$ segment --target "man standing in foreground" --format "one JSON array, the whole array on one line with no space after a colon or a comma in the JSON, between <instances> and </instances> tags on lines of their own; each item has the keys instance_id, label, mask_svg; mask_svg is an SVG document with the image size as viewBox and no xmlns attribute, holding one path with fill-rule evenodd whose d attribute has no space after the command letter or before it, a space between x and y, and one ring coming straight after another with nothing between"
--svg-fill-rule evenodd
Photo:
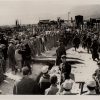
<instances>
[{"instance_id":1,"label":"man standing in foreground","mask_svg":"<svg viewBox=\"0 0 100 100\"><path fill-rule=\"evenodd\" d=\"M22 71L23 73L23 77L20 81L16 82L15 86L14 84L13 93L15 95L32 95L37 94L38 87L37 86L34 80L30 78L29 77L29 72L30 72L28 68L29 67L23 67Z\"/></svg>"},{"instance_id":2,"label":"man standing in foreground","mask_svg":"<svg viewBox=\"0 0 100 100\"><path fill-rule=\"evenodd\" d=\"M61 72L61 83L65 81L66 79L70 78L71 70L71 66L66 60L66 55L62 55L61 57L62 63L61 63L59 68Z\"/></svg>"},{"instance_id":3,"label":"man standing in foreground","mask_svg":"<svg viewBox=\"0 0 100 100\"><path fill-rule=\"evenodd\" d=\"M66 50L64 45L63 42L60 42L60 46L57 48L56 53L57 56L56 61L56 65L60 65L62 63L61 58L62 55L66 55Z\"/></svg>"}]
</instances>

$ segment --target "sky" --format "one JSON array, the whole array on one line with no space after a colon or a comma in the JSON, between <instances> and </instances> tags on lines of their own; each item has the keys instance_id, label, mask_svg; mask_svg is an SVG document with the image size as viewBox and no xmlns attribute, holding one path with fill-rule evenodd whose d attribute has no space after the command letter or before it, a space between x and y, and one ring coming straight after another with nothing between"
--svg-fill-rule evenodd
<instances>
[{"instance_id":1,"label":"sky","mask_svg":"<svg viewBox=\"0 0 100 100\"><path fill-rule=\"evenodd\" d=\"M61 17L65 19L67 19L68 15L68 11L69 13L71 8L72 9L74 7L80 5L78 6L85 5L89 5L100 4L100 0L0 0L0 25L13 25L15 24L15 20L17 19L19 20L21 24L32 24L36 23L40 20L45 19L56 19L57 17Z\"/></svg>"}]
</instances>

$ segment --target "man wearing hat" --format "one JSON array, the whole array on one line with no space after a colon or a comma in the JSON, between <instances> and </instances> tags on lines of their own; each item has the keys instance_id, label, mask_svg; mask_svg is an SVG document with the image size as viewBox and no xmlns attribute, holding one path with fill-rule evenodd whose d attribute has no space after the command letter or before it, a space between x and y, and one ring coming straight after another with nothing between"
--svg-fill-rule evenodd
<instances>
[{"instance_id":1,"label":"man wearing hat","mask_svg":"<svg viewBox=\"0 0 100 100\"><path fill-rule=\"evenodd\" d=\"M62 83L65 79L69 79L70 77L71 70L71 66L66 60L66 55L62 55L61 57L62 63L61 62L59 69L60 67L61 75L61 81Z\"/></svg>"},{"instance_id":2,"label":"man wearing hat","mask_svg":"<svg viewBox=\"0 0 100 100\"><path fill-rule=\"evenodd\" d=\"M15 71L16 70L15 65L16 64L15 57L15 45L13 40L11 40L8 48L8 54L9 66L12 70L13 71Z\"/></svg>"},{"instance_id":3,"label":"man wearing hat","mask_svg":"<svg viewBox=\"0 0 100 100\"><path fill-rule=\"evenodd\" d=\"M96 95L96 89L95 91L96 87L96 83L95 80L92 80L88 82L87 83L88 92L84 94L89 95Z\"/></svg>"},{"instance_id":4,"label":"man wearing hat","mask_svg":"<svg viewBox=\"0 0 100 100\"><path fill-rule=\"evenodd\" d=\"M71 92L73 84L74 83L73 80L69 79L67 79L62 83L60 91L60 95L74 95L76 94Z\"/></svg>"},{"instance_id":5,"label":"man wearing hat","mask_svg":"<svg viewBox=\"0 0 100 100\"><path fill-rule=\"evenodd\" d=\"M96 69L95 73L93 75L94 80L96 81L96 86L97 84L96 88L97 86L96 91L96 92L100 94L100 59L97 63L98 67L98 69Z\"/></svg>"},{"instance_id":6,"label":"man wearing hat","mask_svg":"<svg viewBox=\"0 0 100 100\"><path fill-rule=\"evenodd\" d=\"M60 65L62 61L61 62L61 57L62 55L66 55L66 51L65 47L61 41L60 45L56 51L57 58L56 59L56 65Z\"/></svg>"},{"instance_id":7,"label":"man wearing hat","mask_svg":"<svg viewBox=\"0 0 100 100\"><path fill-rule=\"evenodd\" d=\"M13 90L13 94L16 95L34 95L35 93L35 96L38 92L38 86L37 86L35 81L29 77L29 74L30 72L28 67L23 67L22 72L23 74L23 78L19 81L15 83Z\"/></svg>"},{"instance_id":8,"label":"man wearing hat","mask_svg":"<svg viewBox=\"0 0 100 100\"><path fill-rule=\"evenodd\" d=\"M50 75L48 74L48 70L49 66L43 66L42 71L43 74L40 78L39 84L40 86L41 94L44 94L46 89L50 87L51 83L50 85Z\"/></svg>"}]
</instances>

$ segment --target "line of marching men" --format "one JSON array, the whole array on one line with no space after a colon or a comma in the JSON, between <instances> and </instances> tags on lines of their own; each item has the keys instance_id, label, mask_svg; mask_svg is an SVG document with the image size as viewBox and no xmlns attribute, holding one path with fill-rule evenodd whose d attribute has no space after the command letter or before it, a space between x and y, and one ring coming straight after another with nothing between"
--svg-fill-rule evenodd
<instances>
[{"instance_id":1,"label":"line of marching men","mask_svg":"<svg viewBox=\"0 0 100 100\"><path fill-rule=\"evenodd\" d=\"M93 76L90 77L93 77L91 81L87 82L87 86L88 92L84 94L89 95L96 95L96 94L100 95L100 65L99 54L98 54L100 49L100 45L98 41L100 39L98 39L99 37L93 34L95 36L91 37L90 35L84 34L87 35L87 39L85 41L87 44L85 44L85 47L87 47L87 51L89 54L91 50L92 55L92 59L95 60L97 59L97 64L99 68L94 72ZM62 71L60 72L64 73L61 75L64 76L65 81L69 82L69 79L71 79L75 80L70 76L70 78L65 77L71 75L72 75L70 72L71 72L71 68L69 64L67 63L69 62L66 62L66 52L65 47L63 42L61 42L60 45L56 51L57 57L56 61L56 65L58 65L58 66L62 63L62 67L61 69ZM74 45L73 46L75 47L75 51L76 51L80 44L81 43L81 38L79 38L79 34L76 34L75 38L73 38ZM65 89L63 90L65 90L64 93L66 94L70 93L68 94L74 94L69 91ZM81 83L82 87L83 90L84 81L83 83L79 82L77 83ZM83 44L85 42L83 41L82 41ZM83 48L84 48L84 47L82 44ZM70 85L72 85L71 82ZM64 57L65 59L63 59ZM63 63L61 62L65 62ZM68 74L69 72L70 74ZM72 87L71 88L72 90ZM82 91L81 92L82 94Z\"/></svg>"},{"instance_id":2,"label":"line of marching men","mask_svg":"<svg viewBox=\"0 0 100 100\"><path fill-rule=\"evenodd\" d=\"M60 66L60 71L61 75L60 73L61 79L60 80L62 81L59 81L63 84L61 86L64 84L61 82L65 82L66 84L66 86L67 88L63 87L64 88L65 88L63 92L65 92L63 93L68 95L69 93L71 95L72 94L76 95L74 94L78 94L80 93L72 93L71 90L73 90L73 85L74 82L75 84L75 78L73 74L71 72L71 65L67 62L66 61L66 50L64 45L62 44L64 43L60 43L60 45L56 51L57 56L56 61L56 65ZM100 94L98 91L100 87L98 87L97 82L93 79L92 80L86 83L87 84L87 88L88 92L85 94L89 95L93 95ZM76 82L80 84L81 87L82 85L80 95L81 94L85 93L83 91L83 87L85 83L83 82ZM95 78L96 77L100 75L100 72L98 71L96 71L94 75L93 73L93 78L94 76L95 74ZM70 87L70 91L69 88L67 91L66 89L69 87ZM73 81L73 82L72 84L72 79ZM99 61L98 64L99 66ZM96 69L98 70L100 69ZM81 77L80 75L79 77Z\"/></svg>"},{"instance_id":3,"label":"line of marching men","mask_svg":"<svg viewBox=\"0 0 100 100\"><path fill-rule=\"evenodd\" d=\"M46 51L51 50L51 48L55 47L57 46L57 42L59 37L59 31L47 31L45 32L43 33L45 34L37 35L33 35L33 36L22 34L24 35L16 34L18 35L13 35L13 37L7 37L8 36L3 35L0 41L1 57L2 64L1 66L3 70L4 74L5 73L7 68L6 63L7 58L8 60L8 64L10 69L11 67L12 71L15 71L16 74L18 68L21 72L21 68L25 65L27 65L29 68L31 72L31 68L30 66L31 62L31 58L33 58L37 56L38 56L42 55L40 54ZM5 41L5 36L6 38L6 39ZM3 66L4 63L5 65ZM4 62L5 60L5 63Z\"/></svg>"},{"instance_id":4,"label":"line of marching men","mask_svg":"<svg viewBox=\"0 0 100 100\"><path fill-rule=\"evenodd\" d=\"M99 60L100 46L100 39L99 32L95 33L95 31L91 31L93 32L89 31L91 32L85 31L85 33L84 31L82 35L82 32L80 37L79 34L75 34L75 36L73 40L73 45L75 49L76 52L77 48L78 50L80 43L84 49L87 49L87 52L92 54L92 58L95 62L96 59Z\"/></svg>"},{"instance_id":5,"label":"line of marching men","mask_svg":"<svg viewBox=\"0 0 100 100\"><path fill-rule=\"evenodd\" d=\"M40 54L46 51L51 50L51 48L55 47L57 46L57 42L59 37L59 31L48 31L44 32L44 34L38 35L34 35L32 36L24 34L20 35L21 34L14 35L11 37L5 36L7 35L2 35L0 38L0 82L1 82L6 78L4 74L10 67L11 71L15 73L15 75L18 71L22 72L22 68L25 66L27 66L29 70L29 73L32 74L31 65L31 59L34 57L42 55Z\"/></svg>"}]
</instances>

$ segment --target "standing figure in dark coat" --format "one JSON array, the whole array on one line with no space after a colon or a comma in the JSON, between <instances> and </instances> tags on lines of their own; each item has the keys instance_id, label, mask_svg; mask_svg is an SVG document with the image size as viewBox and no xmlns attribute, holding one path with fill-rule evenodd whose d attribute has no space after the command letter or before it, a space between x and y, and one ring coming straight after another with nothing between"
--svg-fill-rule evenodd
<instances>
[{"instance_id":1,"label":"standing figure in dark coat","mask_svg":"<svg viewBox=\"0 0 100 100\"><path fill-rule=\"evenodd\" d=\"M27 66L29 68L30 74L32 73L30 63L31 65L31 50L28 44L25 44L21 50L19 50L19 52L22 56L22 67Z\"/></svg>"},{"instance_id":2,"label":"standing figure in dark coat","mask_svg":"<svg viewBox=\"0 0 100 100\"><path fill-rule=\"evenodd\" d=\"M0 83L4 80L3 69L3 62L4 58L2 50L2 46L0 44Z\"/></svg>"},{"instance_id":3,"label":"standing figure in dark coat","mask_svg":"<svg viewBox=\"0 0 100 100\"><path fill-rule=\"evenodd\" d=\"M31 65L31 50L28 44L26 44L25 47L24 52L25 50L25 56L24 54L25 62L25 66L27 66L29 68L30 74L32 73L30 63Z\"/></svg>"},{"instance_id":4,"label":"standing figure in dark coat","mask_svg":"<svg viewBox=\"0 0 100 100\"><path fill-rule=\"evenodd\" d=\"M38 87L34 80L29 77L29 71L28 67L24 67L22 70L23 74L23 78L19 81L15 83L13 90L13 94L16 95L34 95L38 94Z\"/></svg>"},{"instance_id":5,"label":"standing figure in dark coat","mask_svg":"<svg viewBox=\"0 0 100 100\"><path fill-rule=\"evenodd\" d=\"M87 48L88 54L90 52L92 41L91 37L89 36L86 40Z\"/></svg>"},{"instance_id":6,"label":"standing figure in dark coat","mask_svg":"<svg viewBox=\"0 0 100 100\"><path fill-rule=\"evenodd\" d=\"M8 41L7 37L2 36L0 40L0 44L3 44L4 46L4 48L2 50L4 57L3 70L5 73L6 71L6 60L8 56L7 54L8 46Z\"/></svg>"},{"instance_id":7,"label":"standing figure in dark coat","mask_svg":"<svg viewBox=\"0 0 100 100\"><path fill-rule=\"evenodd\" d=\"M15 48L14 41L10 41L10 43L8 49L8 54L9 66L12 70L13 71L17 72L16 71L16 68L15 67L16 63L15 58Z\"/></svg>"},{"instance_id":8,"label":"standing figure in dark coat","mask_svg":"<svg viewBox=\"0 0 100 100\"><path fill-rule=\"evenodd\" d=\"M99 44L97 40L95 39L93 42L92 47L91 45L92 53L92 58L94 61L97 57L97 60L99 60L99 56L98 52Z\"/></svg>"},{"instance_id":9,"label":"standing figure in dark coat","mask_svg":"<svg viewBox=\"0 0 100 100\"><path fill-rule=\"evenodd\" d=\"M66 55L62 55L61 57L62 61L62 64L61 62L59 69L60 67L61 75L61 83L65 81L66 79L70 78L71 69L71 65L67 62L66 61Z\"/></svg>"},{"instance_id":10,"label":"standing figure in dark coat","mask_svg":"<svg viewBox=\"0 0 100 100\"><path fill-rule=\"evenodd\" d=\"M74 41L73 39L73 44L76 52L76 48L77 50L79 48L80 40L78 36L75 36Z\"/></svg>"},{"instance_id":11,"label":"standing figure in dark coat","mask_svg":"<svg viewBox=\"0 0 100 100\"><path fill-rule=\"evenodd\" d=\"M66 55L66 51L65 47L61 41L60 45L56 51L57 58L56 59L56 65L61 65L59 64L63 61L61 61L61 57L62 55Z\"/></svg>"},{"instance_id":12,"label":"standing figure in dark coat","mask_svg":"<svg viewBox=\"0 0 100 100\"><path fill-rule=\"evenodd\" d=\"M85 50L86 46L86 41L87 37L85 33L82 40L82 46Z\"/></svg>"},{"instance_id":13,"label":"standing figure in dark coat","mask_svg":"<svg viewBox=\"0 0 100 100\"><path fill-rule=\"evenodd\" d=\"M6 61L7 57L7 53L8 45L8 40L6 36L4 39L3 35L0 40L0 43L5 45L5 48L3 50L4 58Z\"/></svg>"}]
</instances>

